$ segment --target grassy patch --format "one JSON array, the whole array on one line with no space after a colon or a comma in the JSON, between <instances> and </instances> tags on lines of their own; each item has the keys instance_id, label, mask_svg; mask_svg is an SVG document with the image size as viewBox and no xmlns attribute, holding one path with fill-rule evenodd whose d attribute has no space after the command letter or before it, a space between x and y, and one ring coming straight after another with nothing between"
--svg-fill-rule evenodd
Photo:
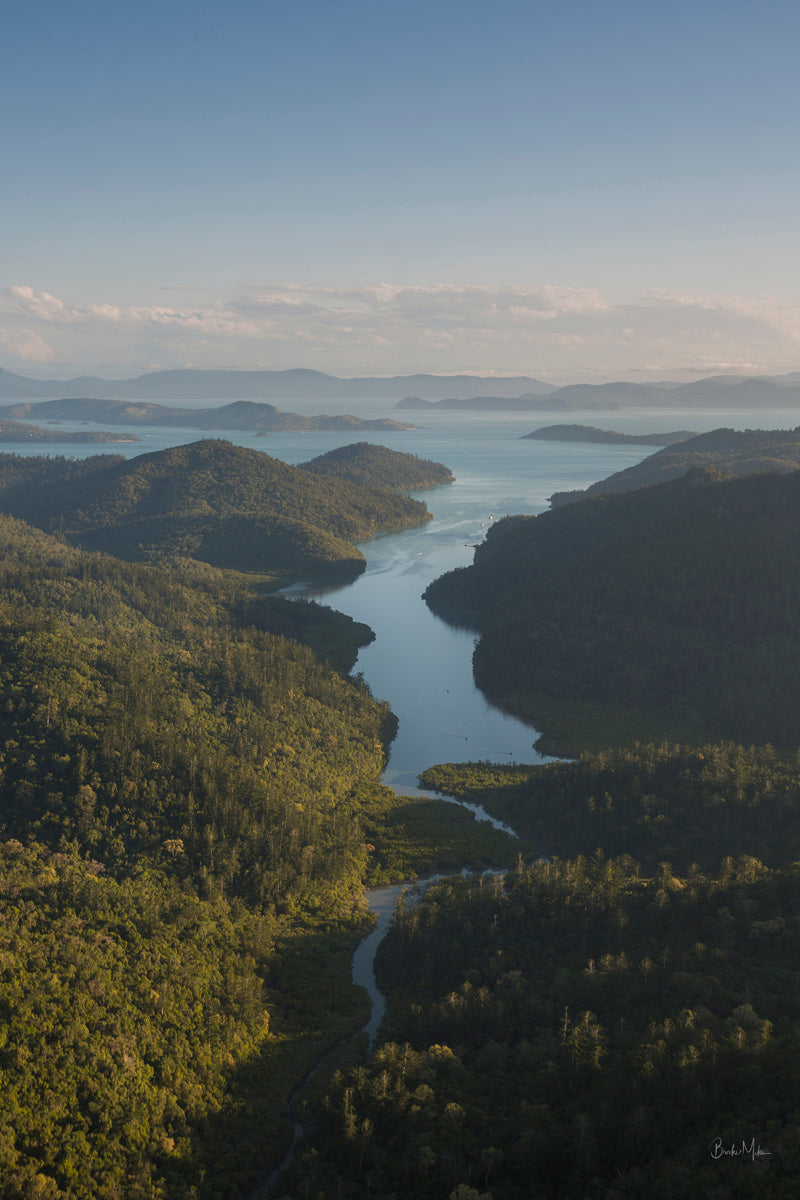
<instances>
[{"instance_id":1,"label":"grassy patch","mask_svg":"<svg viewBox=\"0 0 800 1200\"><path fill-rule=\"evenodd\" d=\"M667 713L587 700L557 698L534 692L492 697L492 701L510 713L532 724L541 733L535 744L538 752L558 757L576 757L583 751L595 752L603 749L629 747L639 744L667 742L698 746L714 739L708 730L700 729L687 718L683 720Z\"/></svg>"},{"instance_id":2,"label":"grassy patch","mask_svg":"<svg viewBox=\"0 0 800 1200\"><path fill-rule=\"evenodd\" d=\"M525 853L525 845L520 840L495 829L488 822L477 821L470 811L442 800L400 796L390 793L381 811L375 804L361 819L371 848L368 887L401 880L437 871L455 871L465 867L477 869L514 864L520 852Z\"/></svg>"}]
</instances>

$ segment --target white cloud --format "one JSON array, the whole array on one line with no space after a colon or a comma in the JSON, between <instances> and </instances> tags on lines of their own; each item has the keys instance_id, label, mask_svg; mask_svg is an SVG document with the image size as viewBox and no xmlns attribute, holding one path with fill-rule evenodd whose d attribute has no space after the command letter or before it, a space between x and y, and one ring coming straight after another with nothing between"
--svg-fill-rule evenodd
<instances>
[{"instance_id":1,"label":"white cloud","mask_svg":"<svg viewBox=\"0 0 800 1200\"><path fill-rule=\"evenodd\" d=\"M30 329L20 329L12 331L0 327L0 346L4 349L11 359L18 359L24 362L49 362L54 356L54 350L36 332Z\"/></svg>"},{"instance_id":2,"label":"white cloud","mask_svg":"<svg viewBox=\"0 0 800 1200\"><path fill-rule=\"evenodd\" d=\"M756 373L789 371L800 368L800 304L767 296L715 295L653 291L623 303L613 302L593 289L563 286L486 285L472 284L408 285L369 282L337 285L289 282L249 286L237 296L195 305L121 305L104 296L79 305L21 284L0 290L1 345L9 357L43 362L55 356L82 371L109 360L147 371L154 360L165 366L239 367L243 368L309 366L343 375L471 371L490 374L533 374L555 379L664 377L679 374L693 364L698 371Z\"/></svg>"}]
</instances>

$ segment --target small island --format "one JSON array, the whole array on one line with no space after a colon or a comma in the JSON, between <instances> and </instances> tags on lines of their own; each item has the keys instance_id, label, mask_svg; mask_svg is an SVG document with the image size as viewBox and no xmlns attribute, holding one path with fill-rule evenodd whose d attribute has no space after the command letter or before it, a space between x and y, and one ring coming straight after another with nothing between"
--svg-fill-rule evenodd
<instances>
[{"instance_id":1,"label":"small island","mask_svg":"<svg viewBox=\"0 0 800 1200\"><path fill-rule=\"evenodd\" d=\"M556 424L535 430L524 436L519 440L533 440L592 443L667 446L685 441L697 435L694 431L683 430L660 433L648 433L636 435L604 430L591 426L579 424Z\"/></svg>"},{"instance_id":2,"label":"small island","mask_svg":"<svg viewBox=\"0 0 800 1200\"><path fill-rule=\"evenodd\" d=\"M74 431L52 430L14 420L0 419L0 443L65 443L84 444L135 443L141 440L136 434L125 432L95 431Z\"/></svg>"}]
</instances>

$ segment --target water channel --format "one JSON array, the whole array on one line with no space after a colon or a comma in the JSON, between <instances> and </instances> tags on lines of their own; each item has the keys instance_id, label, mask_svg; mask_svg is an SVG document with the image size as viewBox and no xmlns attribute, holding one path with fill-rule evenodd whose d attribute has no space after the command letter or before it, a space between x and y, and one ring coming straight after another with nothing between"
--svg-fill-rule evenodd
<instances>
[{"instance_id":1,"label":"water channel","mask_svg":"<svg viewBox=\"0 0 800 1200\"><path fill-rule=\"evenodd\" d=\"M452 468L456 482L414 496L426 502L434 518L419 528L375 538L361 545L367 564L365 572L349 585L326 588L297 584L283 594L312 597L371 626L376 640L361 651L357 665L377 699L387 699L400 724L382 781L402 794L419 794L416 777L425 767L440 762L474 760L529 763L545 761L535 748L537 730L492 706L474 685L471 661L476 632L453 626L433 615L421 597L426 585L445 571L471 563L475 548L495 521L508 513L536 513L546 508L546 497L558 487L582 485L642 458L651 449L639 447L587 446L548 447L545 453L534 444L521 442L505 424L486 426L476 422L454 434L450 430L434 456ZM373 968L376 951L390 923L394 906L404 884L367 891L367 901L376 918L375 930L358 946L353 959L353 981L367 990L373 1007L365 1031L372 1048L385 1010L385 1000L377 988ZM478 819L491 819L476 805L467 805Z\"/></svg>"}]
</instances>

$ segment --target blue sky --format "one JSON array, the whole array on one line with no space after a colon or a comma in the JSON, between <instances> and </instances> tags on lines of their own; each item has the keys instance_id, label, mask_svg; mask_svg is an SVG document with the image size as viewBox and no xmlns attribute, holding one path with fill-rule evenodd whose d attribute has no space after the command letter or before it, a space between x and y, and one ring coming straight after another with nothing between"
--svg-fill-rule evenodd
<instances>
[{"instance_id":1,"label":"blue sky","mask_svg":"<svg viewBox=\"0 0 800 1200\"><path fill-rule=\"evenodd\" d=\"M159 367L313 367L339 374L388 374L419 370L527 373L554 380L796 370L800 332L797 118L800 9L796 3L515 3L416 3L167 1L135 5L30 2L4 13L0 66L4 96L0 350L1 365L30 374L127 373Z\"/></svg>"}]
</instances>

